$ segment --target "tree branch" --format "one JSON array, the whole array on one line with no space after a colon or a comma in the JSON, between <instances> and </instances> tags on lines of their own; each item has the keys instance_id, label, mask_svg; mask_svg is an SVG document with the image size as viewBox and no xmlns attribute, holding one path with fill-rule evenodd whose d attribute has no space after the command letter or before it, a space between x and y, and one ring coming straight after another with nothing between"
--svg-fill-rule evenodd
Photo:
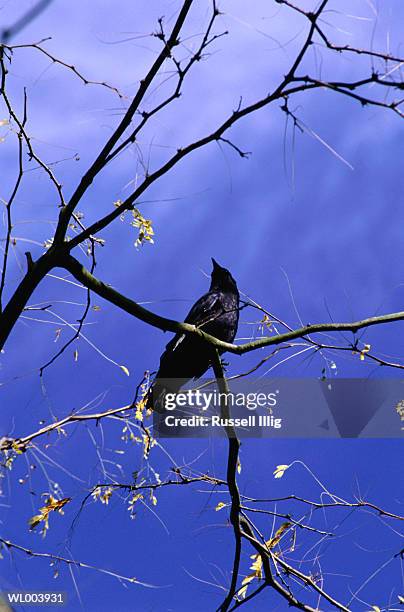
<instances>
[{"instance_id":1,"label":"tree branch","mask_svg":"<svg viewBox=\"0 0 404 612\"><path fill-rule=\"evenodd\" d=\"M231 500L230 519L233 528L235 543L235 548L232 573L230 586L227 594L223 602L219 608L220 612L226 612L230 607L237 590L237 583L239 572L242 543L241 539L240 518L241 504L236 475L239 459L239 452L240 444L234 427L225 425L224 429L226 433L228 440L227 477L227 484ZM212 350L212 364L219 392L226 397L229 392L228 384L224 374L223 368L218 350L214 348ZM221 413L221 417L226 420L230 415L229 408L226 402L221 399L220 407Z\"/></svg>"},{"instance_id":2,"label":"tree branch","mask_svg":"<svg viewBox=\"0 0 404 612\"><path fill-rule=\"evenodd\" d=\"M178 43L178 37L194 0L184 0L183 4L172 30L171 34L158 57L156 59L145 78L141 80L138 90L125 115L120 123L106 143L99 154L96 159L81 179L80 183L71 198L68 204L61 210L57 227L55 234L55 243L63 243L70 218L78 203L97 175L105 165L108 156L125 131L131 123L132 119L155 77L166 59L170 56L172 50ZM94 232L90 232L87 238Z\"/></svg>"},{"instance_id":3,"label":"tree branch","mask_svg":"<svg viewBox=\"0 0 404 612\"><path fill-rule=\"evenodd\" d=\"M56 562L60 562L67 565L72 565L81 568L94 570L99 572L116 578L119 580L147 587L153 587L153 585L142 582L136 579L118 574L116 572L95 566L79 561L50 553L45 553L37 552L22 546L14 543L9 540L0 537L0 542L6 549L21 552L31 557L36 557Z\"/></svg>"},{"instance_id":4,"label":"tree branch","mask_svg":"<svg viewBox=\"0 0 404 612\"><path fill-rule=\"evenodd\" d=\"M74 257L67 255L58 263L67 270L81 283L86 287L133 316L148 324L165 331L185 333L198 335L214 347L223 351L227 351L239 355L272 345L281 344L297 338L303 338L309 334L330 331L340 332L345 331L350 331L354 333L361 329L377 325L404 320L404 311L366 318L358 321L342 323L329 323L309 324L301 328L272 336L266 336L241 345L237 345L221 341L198 328L193 325L183 323L157 315L121 294L95 277Z\"/></svg>"}]
</instances>

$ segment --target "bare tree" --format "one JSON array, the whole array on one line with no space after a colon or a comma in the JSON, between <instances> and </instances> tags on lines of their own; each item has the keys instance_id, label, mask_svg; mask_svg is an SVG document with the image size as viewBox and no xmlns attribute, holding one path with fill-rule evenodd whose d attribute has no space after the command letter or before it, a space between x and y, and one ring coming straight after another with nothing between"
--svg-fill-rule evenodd
<instances>
[{"instance_id":1,"label":"bare tree","mask_svg":"<svg viewBox=\"0 0 404 612\"><path fill-rule=\"evenodd\" d=\"M273 0L304 28L304 39L286 73L269 92L249 103L239 102L214 128L195 140L185 143L155 167L145 165L143 175L127 197L118 201L103 215L91 210L92 222L86 224L79 210L90 188L122 152L134 148L152 120L159 117L168 107L175 107L192 72L197 72L202 60L215 61L210 55L229 33L221 25L223 15L220 5L214 0L209 5L210 14L204 31L195 35L191 50L184 46L188 20L195 4L192 0L184 0L169 28L164 18L159 19L151 38L160 44L159 52L141 80L125 111L83 175L75 178L76 186L68 197L52 163L45 162L39 154L28 129L29 101L23 85L20 94L21 104L14 101L8 87L9 72L17 55L30 52L39 54L88 85L103 87L122 100L123 94L113 85L91 79L75 66L47 51L47 39L32 43L12 44L12 38L31 17L24 18L4 32L0 53L2 103L7 116L3 123L14 137L17 156L15 183L4 205L5 217L0 285L0 348L7 352L7 340L24 313L51 310L52 303L32 304L32 296L48 275L61 268L86 289L86 304L70 338L40 370L40 376L81 336L91 305L91 296L95 294L147 325L166 331L198 336L211 346L213 367L218 388L225 393L229 388L218 351L241 355L263 349L272 349L249 372L254 371L299 340L316 353L328 350L352 353L387 368L404 369L404 363L393 360L362 342L357 332L366 328L404 320L404 311L394 312L346 322L319 322L294 328L250 298L243 305L257 311L268 333L245 343L229 344L210 336L197 327L161 316L112 288L113 278L101 280L96 276L97 252L105 245L102 232L128 212L138 233L137 243L152 242L152 222L141 213L141 198L190 156L213 143L230 148L243 160L250 155L232 138L231 129L247 117L271 105L278 105L297 129L307 130L292 101L309 91L331 92L337 101L342 98L403 118L402 75L403 57L393 51L356 47L344 41L334 42L327 23L335 9L331 0L323 0L311 8L303 8L308 4ZM113 494L120 493L133 511L138 503L154 503L156 491L165 487L175 489L180 486L204 485L206 491L227 490L229 500L220 504L217 510L228 510L234 537L234 555L229 583L222 586L224 591L220 611L234 609L260 596L265 589L274 590L291 606L304 610L351 610L352 602L340 602L330 591L324 576L303 571L294 553L297 532L305 532L322 542L334 535L321 528L316 520L319 510L364 511L374 513L387 522L400 521L401 517L361 498L351 501L341 498L324 488L318 501L290 495L279 500L273 499L251 499L241 494L238 486L239 442L234 428L227 426L228 452L225 475L221 477L199 472L190 466L175 465L165 479L156 479L151 472L130 482L114 480L94 483L81 503L81 513L90 499L107 503ZM148 458L153 447L160 444L153 436L144 402L149 383L149 375L139 384L134 398L127 405L69 414L25 435L4 437L1 443L5 467L10 468L19 455L38 449L38 442L53 435L61 436L74 424L111 422L124 430L125 435L139 443L144 457ZM53 189L56 219L54 231L40 254L26 252L25 270L21 280L11 272L11 252L17 239L14 235L13 214L31 162L40 167ZM355 76L342 78L314 68L309 60L313 48L320 49L324 57L354 58ZM71 499L53 490L31 522L33 530L40 525L46 534L51 513L62 511ZM38 552L2 537L1 541L8 550L90 569L90 564L55 554ZM170 71L169 87L154 106L147 99L158 83L163 71ZM260 531L258 518L272 516L277 526L270 538ZM242 553L246 549L253 554L253 565L245 573ZM143 582L102 568L92 568L135 583ZM292 466L282 465L274 473L279 478ZM222 406L222 416L228 416L228 407Z\"/></svg>"}]
</instances>

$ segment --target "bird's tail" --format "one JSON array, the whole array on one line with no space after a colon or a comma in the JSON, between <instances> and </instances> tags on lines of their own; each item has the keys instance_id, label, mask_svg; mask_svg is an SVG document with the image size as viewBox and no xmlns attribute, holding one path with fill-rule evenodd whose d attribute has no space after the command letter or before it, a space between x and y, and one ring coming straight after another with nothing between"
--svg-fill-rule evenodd
<instances>
[{"instance_id":1,"label":"bird's tail","mask_svg":"<svg viewBox=\"0 0 404 612\"><path fill-rule=\"evenodd\" d=\"M162 414L165 412L164 405L164 400L166 393L179 391L179 388L171 389L171 385L168 385L166 380L163 385L159 380L155 380L149 390L147 395L146 406L147 409Z\"/></svg>"},{"instance_id":2,"label":"bird's tail","mask_svg":"<svg viewBox=\"0 0 404 612\"><path fill-rule=\"evenodd\" d=\"M167 394L176 394L181 388L186 381L181 379L168 379L160 380L156 378L148 392L146 402L146 408L162 414L166 413L165 402L165 398Z\"/></svg>"}]
</instances>

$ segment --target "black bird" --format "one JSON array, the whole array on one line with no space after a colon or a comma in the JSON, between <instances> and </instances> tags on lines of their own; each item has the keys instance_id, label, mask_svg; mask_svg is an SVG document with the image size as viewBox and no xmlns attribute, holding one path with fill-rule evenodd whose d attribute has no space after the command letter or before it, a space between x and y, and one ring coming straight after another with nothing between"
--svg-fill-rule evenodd
<instances>
[{"instance_id":1,"label":"black bird","mask_svg":"<svg viewBox=\"0 0 404 612\"><path fill-rule=\"evenodd\" d=\"M211 365L211 355L212 347L199 337L178 333L167 345L165 350L161 356L159 369L147 401L147 407L162 413L162 408L160 398L164 392L177 392L187 381L201 377ZM212 258L213 266L209 291L205 294L195 303L186 317L185 322L197 326L207 333L225 342L233 342L237 331L239 316L239 294L236 282L229 271L221 266ZM182 379L180 384L176 381L159 383L159 379Z\"/></svg>"}]
</instances>

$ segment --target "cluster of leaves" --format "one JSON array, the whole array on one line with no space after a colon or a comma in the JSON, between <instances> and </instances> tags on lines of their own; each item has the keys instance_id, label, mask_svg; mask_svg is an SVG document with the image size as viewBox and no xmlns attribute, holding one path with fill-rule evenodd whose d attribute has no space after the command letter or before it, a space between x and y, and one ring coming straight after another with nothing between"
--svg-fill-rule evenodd
<instances>
[{"instance_id":1,"label":"cluster of leaves","mask_svg":"<svg viewBox=\"0 0 404 612\"><path fill-rule=\"evenodd\" d=\"M151 450L157 443L157 442L150 432L150 428L146 427L142 427L142 432L140 435L132 430L129 424L126 424L123 429L121 439L125 442L132 442L136 444L143 444L143 456L146 460L148 458ZM137 412L140 410L137 406L136 409L136 418L138 418ZM139 415L143 418L143 414Z\"/></svg>"},{"instance_id":2,"label":"cluster of leaves","mask_svg":"<svg viewBox=\"0 0 404 612\"><path fill-rule=\"evenodd\" d=\"M41 531L42 536L45 537L48 529L49 529L49 516L51 512L57 512L60 514L64 514L63 507L72 500L69 497L60 499L55 498L54 496L48 493L44 493L43 496L46 496L45 505L39 509L39 514L35 515L29 520L30 530L35 529L39 524L43 523Z\"/></svg>"},{"instance_id":3,"label":"cluster of leaves","mask_svg":"<svg viewBox=\"0 0 404 612\"><path fill-rule=\"evenodd\" d=\"M140 393L140 399L136 402L135 409L136 407L135 417L137 420L143 422L146 410L147 400L148 395L150 387L150 379L149 372L145 372L144 379L139 389ZM149 410L147 416L152 413Z\"/></svg>"},{"instance_id":4,"label":"cluster of leaves","mask_svg":"<svg viewBox=\"0 0 404 612\"><path fill-rule=\"evenodd\" d=\"M266 333L272 333L274 330L273 326L273 322L268 315L268 314L264 313L263 317L259 322L258 327L258 331L262 336Z\"/></svg>"},{"instance_id":5,"label":"cluster of leaves","mask_svg":"<svg viewBox=\"0 0 404 612\"><path fill-rule=\"evenodd\" d=\"M136 248L143 246L145 243L154 244L154 230L152 224L152 220L145 218L142 214L138 209L134 207L131 211L132 217L130 225L138 230L138 235L134 244ZM114 204L115 207L118 208L123 204L121 200L117 200ZM120 217L122 221L125 219L125 211Z\"/></svg>"},{"instance_id":6,"label":"cluster of leaves","mask_svg":"<svg viewBox=\"0 0 404 612\"><path fill-rule=\"evenodd\" d=\"M114 491L113 485L111 486L97 486L91 493L92 498L96 501L100 501L103 505L108 505ZM136 491L130 498L128 504L128 510L132 519L134 519L136 515L136 509L138 501L146 504L147 498L145 493ZM153 507L157 505L157 498L152 487L150 488L148 494L148 499ZM157 475L157 484L161 484L161 482Z\"/></svg>"},{"instance_id":7,"label":"cluster of leaves","mask_svg":"<svg viewBox=\"0 0 404 612\"><path fill-rule=\"evenodd\" d=\"M144 243L148 242L153 245L154 241L153 239L154 231L152 226L152 222L150 219L146 219L139 211L136 207L132 212L133 218L131 222L132 226L138 229L138 236L135 242L135 247L143 246Z\"/></svg>"},{"instance_id":8,"label":"cluster of leaves","mask_svg":"<svg viewBox=\"0 0 404 612\"><path fill-rule=\"evenodd\" d=\"M113 488L111 487L105 487L97 486L93 491L91 495L95 501L101 501L102 504L108 505L108 504L113 492Z\"/></svg>"},{"instance_id":9,"label":"cluster of leaves","mask_svg":"<svg viewBox=\"0 0 404 612\"><path fill-rule=\"evenodd\" d=\"M397 405L396 408L396 410L402 422L403 420L404 422L404 400L400 400ZM403 427L402 429L404 429Z\"/></svg>"},{"instance_id":10,"label":"cluster of leaves","mask_svg":"<svg viewBox=\"0 0 404 612\"><path fill-rule=\"evenodd\" d=\"M0 441L0 449L3 455L4 461L0 464L8 470L12 470L13 463L17 456L25 452L26 448L23 444L19 444L17 440L12 440L8 438L2 438Z\"/></svg>"},{"instance_id":11,"label":"cluster of leaves","mask_svg":"<svg viewBox=\"0 0 404 612\"><path fill-rule=\"evenodd\" d=\"M137 502L141 502L145 503L145 494L137 492L133 495L129 501L128 508L131 518L134 519L136 515L136 508ZM149 500L152 505L155 506L157 505L157 498L154 493L153 489L149 489Z\"/></svg>"},{"instance_id":12,"label":"cluster of leaves","mask_svg":"<svg viewBox=\"0 0 404 612\"><path fill-rule=\"evenodd\" d=\"M246 597L248 586L256 579L261 580L263 577L262 565L263 563L261 554L253 554L250 558L254 561L249 568L253 571L242 580L242 586L238 593L239 599L243 599ZM278 545L284 532L291 527L292 523L288 522L284 522L276 532L275 535L265 542L266 549L271 550Z\"/></svg>"}]
</instances>

